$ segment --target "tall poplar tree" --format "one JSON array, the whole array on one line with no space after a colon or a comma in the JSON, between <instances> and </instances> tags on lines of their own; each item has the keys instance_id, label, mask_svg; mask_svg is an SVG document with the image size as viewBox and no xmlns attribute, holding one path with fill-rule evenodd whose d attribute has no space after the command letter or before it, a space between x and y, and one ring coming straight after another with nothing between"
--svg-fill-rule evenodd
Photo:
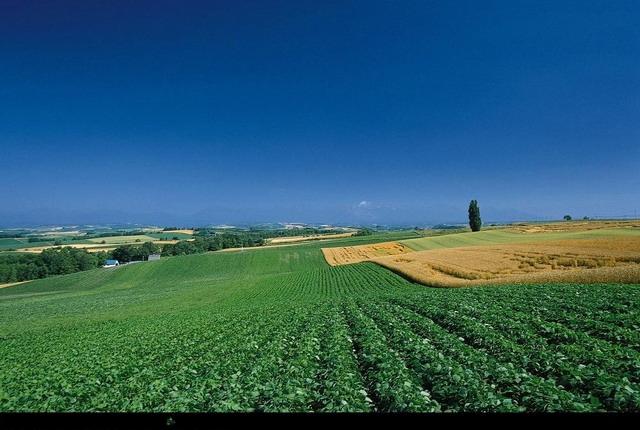
<instances>
[{"instance_id":1,"label":"tall poplar tree","mask_svg":"<svg viewBox=\"0 0 640 430\"><path fill-rule=\"evenodd\" d=\"M469 224L472 231L478 231L481 229L482 221L481 223L480 211L476 200L471 200L469 206L468 212L469 218Z\"/></svg>"}]
</instances>

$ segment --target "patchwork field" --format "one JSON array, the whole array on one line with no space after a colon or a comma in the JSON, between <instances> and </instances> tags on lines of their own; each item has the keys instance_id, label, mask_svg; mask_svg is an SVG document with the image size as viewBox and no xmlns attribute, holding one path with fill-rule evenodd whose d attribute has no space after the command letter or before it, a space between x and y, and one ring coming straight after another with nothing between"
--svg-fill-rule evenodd
<instances>
[{"instance_id":1,"label":"patchwork field","mask_svg":"<svg viewBox=\"0 0 640 430\"><path fill-rule=\"evenodd\" d=\"M640 220L620 220L600 221L583 220L579 221L546 223L534 224L536 223L525 223L509 227L516 231L520 231L526 233L563 232L580 231L585 231L605 229L630 228L640 228Z\"/></svg>"},{"instance_id":2,"label":"patchwork field","mask_svg":"<svg viewBox=\"0 0 640 430\"><path fill-rule=\"evenodd\" d=\"M640 223L633 221L529 225L420 238L370 245L322 249L329 265L351 264L366 261L372 261L398 273L407 278L427 285L454 287L487 284L565 282L593 283L604 282L640 283Z\"/></svg>"},{"instance_id":3,"label":"patchwork field","mask_svg":"<svg viewBox=\"0 0 640 430\"><path fill-rule=\"evenodd\" d=\"M126 245L139 245L146 242L152 242L159 245L170 244L174 244L181 240L193 240L191 235L183 234L183 238L177 239L172 239L176 234L156 234L152 233L147 235L130 235L105 237L88 239L84 241L69 241L59 245L49 243L44 245L38 244L30 244L30 246L16 249L18 252L29 253L40 253L46 249L56 248L61 246L84 249L88 252L95 252L112 250L119 246ZM20 246L26 246L26 241Z\"/></svg>"},{"instance_id":4,"label":"patchwork field","mask_svg":"<svg viewBox=\"0 0 640 430\"><path fill-rule=\"evenodd\" d=\"M182 234L189 235L191 236L195 234L195 231L192 229L179 229L177 230L168 230L164 231L164 233L171 234Z\"/></svg>"},{"instance_id":5,"label":"patchwork field","mask_svg":"<svg viewBox=\"0 0 640 430\"><path fill-rule=\"evenodd\" d=\"M27 242L27 240L26 239L18 238L0 238L0 250L9 249L14 249L26 246Z\"/></svg>"},{"instance_id":6,"label":"patchwork field","mask_svg":"<svg viewBox=\"0 0 640 430\"><path fill-rule=\"evenodd\" d=\"M122 236L115 236L98 238L88 239L88 242L99 244L103 242L103 241L108 244L115 244L117 245L131 243L142 243L150 241L154 241L157 239L149 235L124 235Z\"/></svg>"},{"instance_id":7,"label":"patchwork field","mask_svg":"<svg viewBox=\"0 0 640 430\"><path fill-rule=\"evenodd\" d=\"M91 244L85 243L69 243L63 245L55 246L57 245L37 246L33 246L28 248L24 248L18 249L19 252L30 253L40 253L46 249L56 248L61 246L81 249L85 249L89 252L95 252L108 250L115 249L117 245L112 245L96 243Z\"/></svg>"},{"instance_id":8,"label":"patchwork field","mask_svg":"<svg viewBox=\"0 0 640 430\"><path fill-rule=\"evenodd\" d=\"M269 244L275 244L290 243L317 240L336 239L349 237L354 235L354 232L350 232L348 233L322 234L318 235L297 236L281 237L272 238L265 240Z\"/></svg>"},{"instance_id":9,"label":"patchwork field","mask_svg":"<svg viewBox=\"0 0 640 430\"><path fill-rule=\"evenodd\" d=\"M157 240L161 240L165 241L170 240L187 240L193 238L193 233L188 233L194 231L190 230L175 230L173 231L166 231L162 232L148 233L147 235Z\"/></svg>"},{"instance_id":10,"label":"patchwork field","mask_svg":"<svg viewBox=\"0 0 640 430\"><path fill-rule=\"evenodd\" d=\"M0 411L531 411L640 410L640 285L524 285L462 289L436 289L414 284L376 264L366 263L330 267L319 249L325 242L232 252L175 257L108 270L99 269L25 283L0 290ZM336 239L332 246L404 239L408 234Z\"/></svg>"}]
</instances>

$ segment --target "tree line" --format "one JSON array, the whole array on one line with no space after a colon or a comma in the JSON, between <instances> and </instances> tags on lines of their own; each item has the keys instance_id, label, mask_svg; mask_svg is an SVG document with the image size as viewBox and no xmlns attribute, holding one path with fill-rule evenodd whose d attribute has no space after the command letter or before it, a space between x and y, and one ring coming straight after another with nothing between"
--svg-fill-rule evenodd
<instances>
[{"instance_id":1,"label":"tree line","mask_svg":"<svg viewBox=\"0 0 640 430\"><path fill-rule=\"evenodd\" d=\"M221 233L207 236L196 236L194 241L183 240L173 244L165 244L160 246L152 242L146 242L140 245L121 245L111 251L91 253L83 249L66 247L47 249L39 254L12 254L0 255L0 283L11 283L43 278L48 276L68 274L91 269L101 267L107 259L115 259L122 263L147 260L150 254L160 254L168 256L194 254L230 248L260 246L264 244L265 236L269 236L268 232L251 231L247 232Z\"/></svg>"},{"instance_id":2,"label":"tree line","mask_svg":"<svg viewBox=\"0 0 640 430\"><path fill-rule=\"evenodd\" d=\"M0 255L0 283L10 283L42 278L49 276L68 274L100 267L108 256L105 252L90 253L82 249L77 249L70 247L47 249L39 254L12 254Z\"/></svg>"},{"instance_id":3,"label":"tree line","mask_svg":"<svg viewBox=\"0 0 640 430\"><path fill-rule=\"evenodd\" d=\"M301 235L321 234L326 231L312 228L305 228L294 231L290 230L256 230L225 232L221 232L210 229L200 229L193 240L182 240L172 244L165 244L159 245L149 241L139 245L121 245L111 251L91 253L83 249L66 247L47 249L39 254L12 254L0 255L0 283L10 283L42 278L49 276L67 274L101 267L107 259L115 259L122 263L147 260L150 254L161 254L165 256L171 256L196 254L232 248L263 246L268 238ZM370 229L362 229L356 235L362 236L373 234Z\"/></svg>"}]
</instances>

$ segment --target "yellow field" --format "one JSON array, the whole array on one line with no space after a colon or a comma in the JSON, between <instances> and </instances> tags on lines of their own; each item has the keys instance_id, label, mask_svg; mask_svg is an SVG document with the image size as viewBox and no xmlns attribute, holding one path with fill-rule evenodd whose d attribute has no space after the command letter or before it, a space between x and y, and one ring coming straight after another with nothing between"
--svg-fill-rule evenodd
<instances>
[{"instance_id":1,"label":"yellow field","mask_svg":"<svg viewBox=\"0 0 640 430\"><path fill-rule=\"evenodd\" d=\"M460 286L486 284L534 282L579 282L584 283L609 282L640 283L640 220L628 221L583 221L540 224L520 224L504 228L483 230L477 233L461 233L377 244L322 249L326 260L331 266L372 261L417 282L435 286Z\"/></svg>"},{"instance_id":2,"label":"yellow field","mask_svg":"<svg viewBox=\"0 0 640 430\"><path fill-rule=\"evenodd\" d=\"M83 249L87 250L89 252L94 252L111 249L115 249L116 245L102 244L65 244L57 246L53 245L38 247L33 247L18 249L17 251L21 252L34 253L41 253L43 250L48 249L62 247L69 247Z\"/></svg>"},{"instance_id":3,"label":"yellow field","mask_svg":"<svg viewBox=\"0 0 640 430\"><path fill-rule=\"evenodd\" d=\"M327 248L323 248L322 251L327 262L332 266L356 263L373 259L378 257L402 254L413 252L409 247L397 242L386 242L376 244L345 247Z\"/></svg>"},{"instance_id":4,"label":"yellow field","mask_svg":"<svg viewBox=\"0 0 640 430\"><path fill-rule=\"evenodd\" d=\"M549 241L541 243L493 245L439 249L416 252L399 256L377 257L373 261L418 282L434 286L458 286L505 283L546 282L579 282L583 283L608 282L640 283L640 237L607 238Z\"/></svg>"},{"instance_id":5,"label":"yellow field","mask_svg":"<svg viewBox=\"0 0 640 430\"><path fill-rule=\"evenodd\" d=\"M154 240L146 240L143 242L135 242L107 243L104 244L100 243L93 243L89 244L85 243L80 243L57 245L50 245L38 247L33 247L17 249L18 252L33 253L41 253L43 250L62 247L69 247L83 249L89 252L109 251L113 250L119 246L126 245L140 245L145 242L152 242L158 245L174 244L180 241L178 240L158 240L150 238ZM195 239L187 239L187 241L191 241ZM131 236L135 238L136 236Z\"/></svg>"},{"instance_id":6,"label":"yellow field","mask_svg":"<svg viewBox=\"0 0 640 430\"><path fill-rule=\"evenodd\" d=\"M562 232L586 231L603 229L620 228L640 228L640 221L636 220L615 220L609 221L587 220L581 220L579 221L559 222L543 224L538 224L524 223L512 226L507 228L508 230L529 233Z\"/></svg>"},{"instance_id":7,"label":"yellow field","mask_svg":"<svg viewBox=\"0 0 640 430\"><path fill-rule=\"evenodd\" d=\"M339 233L333 234L315 235L301 236L279 237L270 239L266 239L268 244L291 243L311 240L332 239L349 237L356 233L350 232L348 233Z\"/></svg>"},{"instance_id":8,"label":"yellow field","mask_svg":"<svg viewBox=\"0 0 640 430\"><path fill-rule=\"evenodd\" d=\"M190 229L180 229L178 230L172 230L162 231L161 233L171 234L174 233L179 233L192 235L195 233L194 230Z\"/></svg>"}]
</instances>

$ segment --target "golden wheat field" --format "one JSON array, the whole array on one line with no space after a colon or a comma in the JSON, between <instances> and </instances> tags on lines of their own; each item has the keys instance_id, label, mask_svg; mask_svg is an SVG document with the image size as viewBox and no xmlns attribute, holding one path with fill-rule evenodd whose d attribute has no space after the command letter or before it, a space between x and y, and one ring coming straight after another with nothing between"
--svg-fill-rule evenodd
<instances>
[{"instance_id":1,"label":"golden wheat field","mask_svg":"<svg viewBox=\"0 0 640 430\"><path fill-rule=\"evenodd\" d=\"M526 233L566 232L588 231L595 230L617 228L640 228L640 221L636 220L612 220L608 221L590 220L585 220L581 221L559 222L540 224L525 223L513 225L507 228L508 230Z\"/></svg>"},{"instance_id":2,"label":"golden wheat field","mask_svg":"<svg viewBox=\"0 0 640 430\"><path fill-rule=\"evenodd\" d=\"M356 263L371 260L379 257L392 255L405 254L413 251L409 247L397 242L386 242L382 243L347 247L323 248L322 251L327 262L332 266Z\"/></svg>"},{"instance_id":3,"label":"golden wheat field","mask_svg":"<svg viewBox=\"0 0 640 430\"><path fill-rule=\"evenodd\" d=\"M511 244L440 249L416 252L403 255L375 258L373 261L417 282L435 286L458 286L505 283L554 282L577 282L584 283L607 282L640 283L640 237L606 238L566 240L532 243Z\"/></svg>"},{"instance_id":4,"label":"golden wheat field","mask_svg":"<svg viewBox=\"0 0 640 430\"><path fill-rule=\"evenodd\" d=\"M195 231L192 229L179 229L177 230L169 230L163 231L163 233L170 234L176 234L174 233L185 234L194 235Z\"/></svg>"},{"instance_id":5,"label":"golden wheat field","mask_svg":"<svg viewBox=\"0 0 640 430\"><path fill-rule=\"evenodd\" d=\"M392 242L347 247L327 248L322 250L328 264L333 265L351 264L366 261L372 261L417 282L434 286L458 286L509 283L569 282L592 283L609 282L640 283L640 221L583 221L541 224L520 224L479 233L461 233L406 241L406 243ZM417 247L415 241L422 242Z\"/></svg>"}]
</instances>

